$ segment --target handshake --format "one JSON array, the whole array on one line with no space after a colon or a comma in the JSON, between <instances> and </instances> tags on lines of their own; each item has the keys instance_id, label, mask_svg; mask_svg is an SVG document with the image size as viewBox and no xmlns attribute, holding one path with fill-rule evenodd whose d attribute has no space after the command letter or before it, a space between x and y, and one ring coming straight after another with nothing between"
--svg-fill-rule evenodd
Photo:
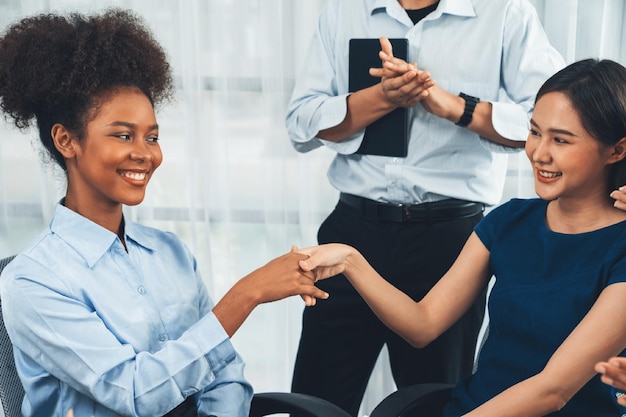
<instances>
[{"instance_id":1,"label":"handshake","mask_svg":"<svg viewBox=\"0 0 626 417\"><path fill-rule=\"evenodd\" d=\"M319 280L327 278L346 272L349 260L359 252L349 246L341 244L327 244L305 248L292 247L290 252L276 258L241 279L235 286L246 286L241 292L253 295L258 303L265 303L279 300L294 295L300 295L307 306L315 306L317 299L327 299L329 294L316 287L315 283Z\"/></svg>"}]
</instances>

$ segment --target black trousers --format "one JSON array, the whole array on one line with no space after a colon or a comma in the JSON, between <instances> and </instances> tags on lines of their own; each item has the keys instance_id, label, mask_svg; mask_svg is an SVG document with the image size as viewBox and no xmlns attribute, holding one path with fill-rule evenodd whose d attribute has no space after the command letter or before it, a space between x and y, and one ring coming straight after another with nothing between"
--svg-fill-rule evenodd
<instances>
[{"instance_id":1,"label":"black trousers","mask_svg":"<svg viewBox=\"0 0 626 417\"><path fill-rule=\"evenodd\" d=\"M471 373L476 342L485 311L485 296L481 297L462 319L427 347L420 349L414 348L379 321L345 277L339 276L318 282L319 287L331 294L329 300L318 300L317 305L304 311L301 337L292 382L292 391L321 397L343 408L353 416L357 415L371 372L383 345L387 344L392 375L398 387L427 382L455 383L462 377ZM318 233L318 243L342 242L356 247L383 277L416 300L421 299L453 263L477 222L483 217L482 213L459 219L424 222L381 222L362 219L355 209L341 202L322 224Z\"/></svg>"}]
</instances>

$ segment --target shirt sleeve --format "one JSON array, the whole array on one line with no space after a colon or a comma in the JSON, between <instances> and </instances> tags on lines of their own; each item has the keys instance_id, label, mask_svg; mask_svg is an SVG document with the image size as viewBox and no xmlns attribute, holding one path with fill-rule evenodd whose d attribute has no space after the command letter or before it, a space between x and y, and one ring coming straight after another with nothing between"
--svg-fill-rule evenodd
<instances>
[{"instance_id":1,"label":"shirt sleeve","mask_svg":"<svg viewBox=\"0 0 626 417\"><path fill-rule=\"evenodd\" d=\"M326 141L317 137L318 132L339 125L347 115L347 92L339 92L336 83L336 70L334 52L334 42L337 12L333 8L338 7L338 2L327 2L320 15L315 33L306 55L306 62L296 81L290 102L287 109L286 126L292 144L298 152L308 152L324 145L339 153L346 154L354 153L359 147L363 138L364 130L353 135L339 142Z\"/></svg>"},{"instance_id":2,"label":"shirt sleeve","mask_svg":"<svg viewBox=\"0 0 626 417\"><path fill-rule=\"evenodd\" d=\"M626 242L626 236L622 234L621 238L617 239L610 251L607 253L607 257L614 260L611 265L606 282L606 286L616 283L626 282Z\"/></svg>"},{"instance_id":3,"label":"shirt sleeve","mask_svg":"<svg viewBox=\"0 0 626 417\"><path fill-rule=\"evenodd\" d=\"M199 416L226 416L231 417L245 416L249 414L251 400L253 393L253 387L243 378L245 363L241 357L233 348L228 338L228 343L222 348L213 349L206 355L206 359L216 368L228 357L235 353L234 359L225 366L213 382L203 389L197 395L198 399L197 404ZM200 311L210 315L216 329L216 333L227 337L223 328L211 311L215 306L200 276L197 277L200 299Z\"/></svg>"},{"instance_id":4,"label":"shirt sleeve","mask_svg":"<svg viewBox=\"0 0 626 417\"><path fill-rule=\"evenodd\" d=\"M492 121L494 128L501 136L514 140L525 141L529 130L529 121L537 91L546 80L565 65L563 58L550 43L534 8L527 2L512 2L505 19L503 38L502 74L503 100L492 103Z\"/></svg>"},{"instance_id":5,"label":"shirt sleeve","mask_svg":"<svg viewBox=\"0 0 626 417\"><path fill-rule=\"evenodd\" d=\"M496 229L499 224L507 218L506 211L510 203L505 203L496 207L492 210L475 226L474 231L485 247L491 252L493 244L496 238Z\"/></svg>"},{"instance_id":6,"label":"shirt sleeve","mask_svg":"<svg viewBox=\"0 0 626 417\"><path fill-rule=\"evenodd\" d=\"M236 417L246 415L253 390L242 374L243 363L216 317L210 311L176 339L165 342L161 348L154 352L124 342L113 334L99 315L97 306L87 304L72 295L72 291L61 284L57 286L44 285L33 278L41 274L55 274L42 266L28 264L28 274L18 272L12 276L3 276L2 296L4 317L10 337L16 349L16 360L22 379L39 378L43 369L64 384L122 415L163 415L189 396L197 395L200 406L210 414ZM46 283L58 281L47 279ZM208 300L204 306L212 305Z\"/></svg>"}]
</instances>

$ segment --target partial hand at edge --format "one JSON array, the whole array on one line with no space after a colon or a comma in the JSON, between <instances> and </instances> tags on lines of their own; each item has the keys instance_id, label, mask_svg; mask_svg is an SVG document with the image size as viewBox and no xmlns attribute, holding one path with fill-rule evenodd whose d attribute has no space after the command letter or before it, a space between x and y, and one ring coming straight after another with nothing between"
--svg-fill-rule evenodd
<instances>
[{"instance_id":1,"label":"partial hand at edge","mask_svg":"<svg viewBox=\"0 0 626 417\"><path fill-rule=\"evenodd\" d=\"M626 186L622 186L618 189L611 192L610 197L616 200L614 203L615 207L626 211Z\"/></svg>"},{"instance_id":2,"label":"partial hand at edge","mask_svg":"<svg viewBox=\"0 0 626 417\"><path fill-rule=\"evenodd\" d=\"M626 391L626 358L622 357L614 357L605 362L600 362L595 365L595 370L602 375L601 378L602 382L621 390ZM619 405L626 406L626 396L622 396L617 399Z\"/></svg>"}]
</instances>

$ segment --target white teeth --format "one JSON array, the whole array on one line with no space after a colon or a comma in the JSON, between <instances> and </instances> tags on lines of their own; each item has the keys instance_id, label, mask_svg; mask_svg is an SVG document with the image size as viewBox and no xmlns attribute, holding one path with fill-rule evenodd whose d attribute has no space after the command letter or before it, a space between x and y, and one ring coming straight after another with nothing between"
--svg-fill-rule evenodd
<instances>
[{"instance_id":1,"label":"white teeth","mask_svg":"<svg viewBox=\"0 0 626 417\"><path fill-rule=\"evenodd\" d=\"M128 172L122 172L121 175L128 178L135 180L144 180L146 176L146 173Z\"/></svg>"},{"instance_id":2,"label":"white teeth","mask_svg":"<svg viewBox=\"0 0 626 417\"><path fill-rule=\"evenodd\" d=\"M543 177L546 178L555 178L562 175L560 174L562 173L554 173L543 171L538 171L538 174Z\"/></svg>"}]
</instances>

